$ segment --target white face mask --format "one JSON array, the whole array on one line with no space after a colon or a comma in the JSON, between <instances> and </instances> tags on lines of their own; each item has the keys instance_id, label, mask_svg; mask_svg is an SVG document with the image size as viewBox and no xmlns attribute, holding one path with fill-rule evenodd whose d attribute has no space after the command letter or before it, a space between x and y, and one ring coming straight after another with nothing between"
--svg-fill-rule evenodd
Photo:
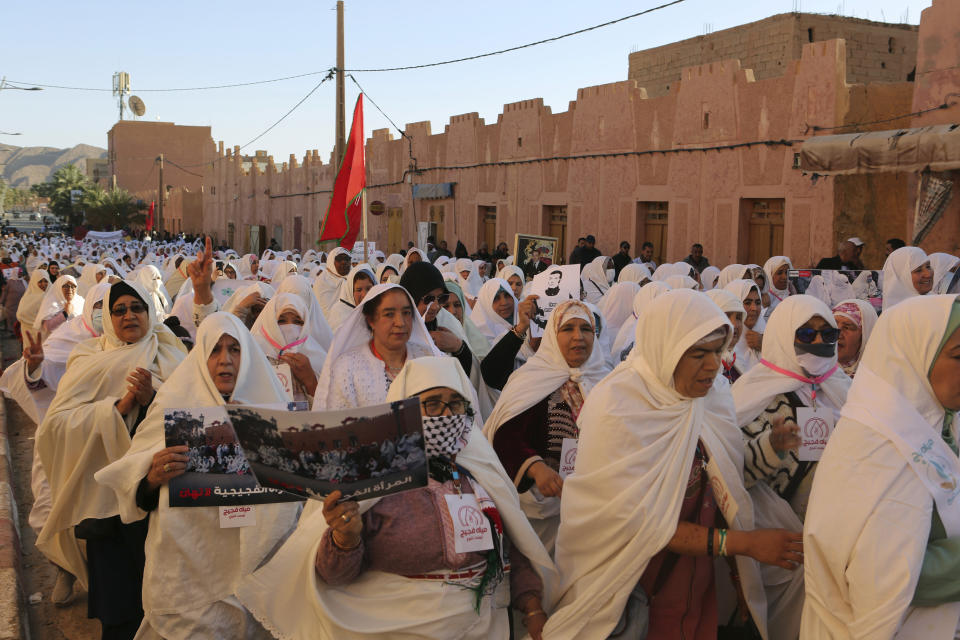
<instances>
[{"instance_id":1,"label":"white face mask","mask_svg":"<svg viewBox=\"0 0 960 640\"><path fill-rule=\"evenodd\" d=\"M92 327L98 335L103 335L103 312L102 308L100 309L94 309L92 312Z\"/></svg>"},{"instance_id":2,"label":"white face mask","mask_svg":"<svg viewBox=\"0 0 960 640\"><path fill-rule=\"evenodd\" d=\"M292 324L286 324L282 325L279 325L279 329L283 338L284 345L288 345L298 340L302 329L302 325Z\"/></svg>"},{"instance_id":3,"label":"white face mask","mask_svg":"<svg viewBox=\"0 0 960 640\"><path fill-rule=\"evenodd\" d=\"M614 280L615 276L615 270L613 269L607 269L606 271L606 275L608 282L608 283L612 284Z\"/></svg>"},{"instance_id":4,"label":"white face mask","mask_svg":"<svg viewBox=\"0 0 960 640\"><path fill-rule=\"evenodd\" d=\"M831 368L837 364L836 356L828 357L817 356L809 353L798 353L797 356L799 362L804 371L811 377L818 377L823 375L828 372Z\"/></svg>"}]
</instances>

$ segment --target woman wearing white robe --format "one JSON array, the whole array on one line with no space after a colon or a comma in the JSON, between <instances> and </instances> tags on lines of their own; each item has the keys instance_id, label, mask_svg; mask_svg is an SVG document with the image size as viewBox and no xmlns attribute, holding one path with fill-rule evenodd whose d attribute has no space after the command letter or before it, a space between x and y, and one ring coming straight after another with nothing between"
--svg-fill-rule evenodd
<instances>
[{"instance_id":1,"label":"woman wearing white robe","mask_svg":"<svg viewBox=\"0 0 960 640\"><path fill-rule=\"evenodd\" d=\"M288 277L298 273L297 265L293 262L289 260L283 260L277 264L272 274L270 283L276 288Z\"/></svg>"},{"instance_id":2,"label":"woman wearing white robe","mask_svg":"<svg viewBox=\"0 0 960 640\"><path fill-rule=\"evenodd\" d=\"M72 351L57 393L36 433L36 446L52 492L52 510L37 540L37 548L53 562L70 573L89 589L90 613L108 624L128 625L130 610L119 611L123 620L115 619L114 592L135 578L130 572L119 582L103 575L107 570L136 572L137 566L130 566L129 552L120 551L131 531L112 519L120 512L113 492L95 482L93 474L125 454L134 432L152 398L152 394L172 373L186 355L186 348L166 326L156 321L151 299L138 285L122 282L112 285L103 305L106 310L126 310L103 321L103 336L79 343ZM93 537L87 533L86 560L74 532L74 526L95 519ZM88 584L87 562L95 570L90 574L94 581ZM141 312L133 311L135 304L146 308ZM139 602L126 605L139 608ZM95 541L97 554L93 555Z\"/></svg>"},{"instance_id":3,"label":"woman wearing white robe","mask_svg":"<svg viewBox=\"0 0 960 640\"><path fill-rule=\"evenodd\" d=\"M960 257L945 253L940 252L929 254L932 271L933 269L933 284L932 293L937 295L946 294L954 274L960 264Z\"/></svg>"},{"instance_id":4,"label":"woman wearing white robe","mask_svg":"<svg viewBox=\"0 0 960 640\"><path fill-rule=\"evenodd\" d=\"M634 344L637 320L644 309L650 306L654 299L663 293L671 290L670 286L664 282L658 281L651 281L640 290L634 297L632 304L632 314L624 322L617 334L612 347L611 358L616 364L626 359Z\"/></svg>"},{"instance_id":5,"label":"woman wearing white robe","mask_svg":"<svg viewBox=\"0 0 960 640\"><path fill-rule=\"evenodd\" d=\"M312 293L310 281L306 277L299 275L289 275L277 288L276 293L290 293L298 295L304 302L308 311L305 323L311 336L325 351L329 350L333 337L333 333L316 298Z\"/></svg>"},{"instance_id":6,"label":"woman wearing white robe","mask_svg":"<svg viewBox=\"0 0 960 640\"><path fill-rule=\"evenodd\" d=\"M293 378L291 385L293 400L311 402L316 391L317 379L326 358L326 351L314 339L310 333L306 319L308 315L307 306L298 295L291 293L279 293L268 301L250 331L255 341L274 367L286 363L290 368Z\"/></svg>"},{"instance_id":7,"label":"woman wearing white robe","mask_svg":"<svg viewBox=\"0 0 960 640\"><path fill-rule=\"evenodd\" d=\"M45 270L37 269L31 272L30 279L26 290L20 300L17 308L16 317L22 328L32 330L40 307L47 289L51 284L49 275Z\"/></svg>"},{"instance_id":8,"label":"woman wearing white robe","mask_svg":"<svg viewBox=\"0 0 960 640\"><path fill-rule=\"evenodd\" d=\"M502 581L491 596L484 596L478 605L475 591L458 585L456 576L448 580L408 577L385 571L367 570L345 584L331 586L319 578L317 570L318 549L330 536L324 512L317 508L312 518L305 515L296 531L267 565L245 580L236 592L239 598L275 637L290 640L391 640L401 638L426 638L438 640L505 640L509 635L507 612L511 597L508 577ZM539 577L545 591L556 582L556 570L519 507L516 492L474 417L466 436L459 438L455 460L492 499L512 548L521 552ZM428 357L410 361L392 384L386 400L397 401L432 389L449 389L474 402L470 384L455 358ZM403 500L404 493L353 504L352 517L360 518L382 501ZM542 623L543 609L550 611L549 602L543 602L539 611L529 612ZM450 573L437 566L436 574Z\"/></svg>"},{"instance_id":9,"label":"woman wearing white robe","mask_svg":"<svg viewBox=\"0 0 960 640\"><path fill-rule=\"evenodd\" d=\"M911 297L928 294L932 289L934 275L928 255L919 247L908 246L897 249L888 255L883 268L882 293L883 297L882 308L884 312L900 302Z\"/></svg>"},{"instance_id":10,"label":"woman wearing white robe","mask_svg":"<svg viewBox=\"0 0 960 640\"><path fill-rule=\"evenodd\" d=\"M729 339L729 322L721 310L704 295L690 290L676 290L660 296L638 319L636 339L639 349L593 389L579 416L580 436L575 472L564 481L560 528L555 556L562 580L558 591L559 601L543 632L547 639L607 638L621 620L632 594L641 602L646 598L636 589L652 558L666 548L679 555L677 566L691 556L717 555L717 530L679 519L697 451L710 457L709 484L730 497L717 499L730 526L725 535L727 555L736 555L736 565L749 613L763 638L768 638L765 600L756 558L786 567L802 560L795 537L780 531L755 531L752 503L740 479L743 447L725 381L717 377L720 350ZM650 608L645 603L629 609L626 624L632 615ZM716 619L727 619L718 611Z\"/></svg>"},{"instance_id":11,"label":"woman wearing white robe","mask_svg":"<svg viewBox=\"0 0 960 640\"><path fill-rule=\"evenodd\" d=\"M603 330L610 332L615 338L624 324L633 314L633 300L641 289L638 284L631 282L618 282L613 284L597 306L607 323Z\"/></svg>"},{"instance_id":12,"label":"woman wearing white robe","mask_svg":"<svg viewBox=\"0 0 960 640\"><path fill-rule=\"evenodd\" d=\"M144 265L136 274L135 281L154 298L154 306L158 316L158 320L162 322L166 315L170 313L171 308L169 296L163 283L160 271L155 267L151 265Z\"/></svg>"},{"instance_id":13,"label":"woman wearing white robe","mask_svg":"<svg viewBox=\"0 0 960 640\"><path fill-rule=\"evenodd\" d=\"M613 275L612 262L609 257L603 256L599 256L584 267L581 273L581 280L582 286L585 296L584 300L595 305L599 303L602 298L608 291L613 280Z\"/></svg>"},{"instance_id":14,"label":"woman wearing white robe","mask_svg":"<svg viewBox=\"0 0 960 640\"><path fill-rule=\"evenodd\" d=\"M766 319L763 315L762 304L762 294L754 281L749 279L738 279L730 282L723 288L737 296L743 304L746 310L743 330L737 343L732 346L735 357L734 365L742 376L759 363L762 346L762 340L766 325Z\"/></svg>"},{"instance_id":15,"label":"woman wearing white robe","mask_svg":"<svg viewBox=\"0 0 960 640\"><path fill-rule=\"evenodd\" d=\"M385 402L388 387L407 360L430 355L442 355L434 344L410 294L398 284L375 285L350 315L335 336L319 378L313 406L315 410L340 409L374 405ZM364 312L375 309L368 317Z\"/></svg>"},{"instance_id":16,"label":"woman wearing white robe","mask_svg":"<svg viewBox=\"0 0 960 640\"><path fill-rule=\"evenodd\" d=\"M467 258L456 260L454 268L457 278L457 282L467 297L474 299L478 296L480 290L484 282L479 273L475 262ZM462 274L467 273L466 277Z\"/></svg>"},{"instance_id":17,"label":"woman wearing white robe","mask_svg":"<svg viewBox=\"0 0 960 640\"><path fill-rule=\"evenodd\" d=\"M77 295L77 288L76 281L72 276L62 275L48 287L42 300L32 327L35 332L39 333L41 339L45 339L66 321L81 315L83 308L83 298Z\"/></svg>"},{"instance_id":18,"label":"woman wearing white robe","mask_svg":"<svg viewBox=\"0 0 960 640\"><path fill-rule=\"evenodd\" d=\"M106 275L107 270L103 265L95 264L85 264L82 268L80 276L78 279L78 295L85 297L89 289L100 282Z\"/></svg>"},{"instance_id":19,"label":"woman wearing white robe","mask_svg":"<svg viewBox=\"0 0 960 640\"><path fill-rule=\"evenodd\" d=\"M202 321L192 353L162 387L124 457L96 475L101 487L115 492L123 521L132 522L149 516L143 584L144 619L136 638L143 639L186 640L196 638L224 638L249 640L269 637L232 594L242 579L258 567L294 528L301 505L295 502L254 505L256 523L245 527L220 528L220 507L170 508L167 482L185 470L185 448L165 448L164 413L168 409L246 404L271 405L285 402L285 396L271 367L243 324L232 314L216 313ZM239 348L239 353L223 354L233 348ZM159 488L153 490L154 478Z\"/></svg>"},{"instance_id":20,"label":"woman wearing white robe","mask_svg":"<svg viewBox=\"0 0 960 640\"><path fill-rule=\"evenodd\" d=\"M638 263L631 263L624 266L618 277L618 282L635 282L644 287L646 283L652 281L652 275L649 270L645 265Z\"/></svg>"},{"instance_id":21,"label":"woman wearing white robe","mask_svg":"<svg viewBox=\"0 0 960 640\"><path fill-rule=\"evenodd\" d=\"M547 449L520 462L513 481L520 491L521 506L547 550L552 553L556 539L560 513L560 496L555 483L563 484L558 473L564 440L554 436L565 427L570 433L567 437L576 440L575 424L583 402L596 384L611 371L598 342L594 338L594 316L585 304L578 301L568 301L560 304L548 316L548 323L537 352L510 376L500 395L493 412L484 425L484 434L494 447L506 467L520 461L513 449L522 445L525 449L535 450L545 443ZM579 320L584 320L591 335L589 344L577 345L582 352L570 351L566 356L557 336L563 331L569 335ZM531 425L525 421L515 426L508 423L541 403L547 420L539 425ZM578 356L584 361L575 367L569 363ZM496 436L505 425L510 425L499 440ZM538 462L544 466L534 470Z\"/></svg>"},{"instance_id":22,"label":"woman wearing white robe","mask_svg":"<svg viewBox=\"0 0 960 640\"><path fill-rule=\"evenodd\" d=\"M786 256L773 256L765 262L763 268L768 286L769 303L766 310L765 315L769 316L779 303L796 292L792 291L786 273L793 268L790 258ZM785 286L781 287L775 285L785 283Z\"/></svg>"},{"instance_id":23,"label":"woman wearing white robe","mask_svg":"<svg viewBox=\"0 0 960 640\"><path fill-rule=\"evenodd\" d=\"M823 453L813 488L804 531L806 595L801 632L803 640L871 638L950 640L960 623L960 596L957 592L958 541L960 537L960 504L955 499L960 480L960 464L957 457L955 413L960 407L956 380L960 378L960 313L956 296L915 296L882 313L859 366L840 419Z\"/></svg>"},{"instance_id":24,"label":"woman wearing white robe","mask_svg":"<svg viewBox=\"0 0 960 640\"><path fill-rule=\"evenodd\" d=\"M342 275L338 271L336 265L336 256L346 254L349 258L349 252L341 247L335 247L328 255L325 263L326 267L313 282L313 291L324 313L328 313L330 308L336 303L339 295L339 290L349 270Z\"/></svg>"}]
</instances>

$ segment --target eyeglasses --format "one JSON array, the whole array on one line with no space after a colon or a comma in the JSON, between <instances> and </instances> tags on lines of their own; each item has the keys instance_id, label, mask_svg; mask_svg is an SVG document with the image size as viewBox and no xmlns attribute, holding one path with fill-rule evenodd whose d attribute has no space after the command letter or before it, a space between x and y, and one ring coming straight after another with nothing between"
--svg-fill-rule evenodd
<instances>
[{"instance_id":1,"label":"eyeglasses","mask_svg":"<svg viewBox=\"0 0 960 640\"><path fill-rule=\"evenodd\" d=\"M112 316L121 317L127 314L128 309L135 314L141 314L147 312L147 306L141 303L135 302L128 306L123 304L114 306L110 311Z\"/></svg>"},{"instance_id":2,"label":"eyeglasses","mask_svg":"<svg viewBox=\"0 0 960 640\"><path fill-rule=\"evenodd\" d=\"M421 403L425 413L429 417L436 417L441 416L448 407L452 415L460 415L462 414L473 415L470 402L462 398L457 398L449 402L433 399L425 401Z\"/></svg>"},{"instance_id":3,"label":"eyeglasses","mask_svg":"<svg viewBox=\"0 0 960 640\"><path fill-rule=\"evenodd\" d=\"M813 343L819 333L824 344L832 344L837 342L839 334L839 330L832 327L828 327L818 330L807 327L801 327L796 330L795 337L797 341L806 344Z\"/></svg>"},{"instance_id":4,"label":"eyeglasses","mask_svg":"<svg viewBox=\"0 0 960 640\"><path fill-rule=\"evenodd\" d=\"M447 304L450 298L451 293L443 293L438 296L430 295L426 295L421 298L418 304L422 304L429 305L436 301L439 305L443 306Z\"/></svg>"}]
</instances>

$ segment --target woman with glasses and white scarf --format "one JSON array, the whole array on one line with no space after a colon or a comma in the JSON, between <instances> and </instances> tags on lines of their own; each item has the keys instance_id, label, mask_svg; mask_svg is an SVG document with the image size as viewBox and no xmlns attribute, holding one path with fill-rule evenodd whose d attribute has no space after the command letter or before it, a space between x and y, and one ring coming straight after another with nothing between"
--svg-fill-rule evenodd
<instances>
[{"instance_id":1,"label":"woman with glasses and white scarf","mask_svg":"<svg viewBox=\"0 0 960 640\"><path fill-rule=\"evenodd\" d=\"M506 610L512 603L533 638L538 640L549 609L543 594L557 580L553 564L521 511L512 484L480 430L479 422L472 408L476 400L470 383L455 358L426 357L409 361L391 385L388 402L419 396L429 468L428 486L372 500L338 502L341 492L335 492L302 524L270 562L239 586L238 597L275 637L304 640L320 637L342 640L417 638L472 640L505 639L511 636ZM493 534L486 549L456 551L448 541L455 535L447 499L477 503Z\"/></svg>"}]
</instances>

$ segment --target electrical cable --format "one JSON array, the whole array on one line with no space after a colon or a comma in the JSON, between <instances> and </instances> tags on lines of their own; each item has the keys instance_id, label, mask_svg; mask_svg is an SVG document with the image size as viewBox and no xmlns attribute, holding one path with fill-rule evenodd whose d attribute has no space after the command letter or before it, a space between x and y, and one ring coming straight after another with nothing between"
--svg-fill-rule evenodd
<instances>
[{"instance_id":1,"label":"electrical cable","mask_svg":"<svg viewBox=\"0 0 960 640\"><path fill-rule=\"evenodd\" d=\"M137 89L137 93L156 92L177 92L210 90L241 87L273 83L321 74L329 73L330 69L320 71L316 71L270 79L237 83L207 86L172 88L153 88ZM113 92L112 88L85 87L35 83L22 81L5 80L8 85L24 85L18 88L33 86L55 89L98 92Z\"/></svg>"},{"instance_id":2,"label":"electrical cable","mask_svg":"<svg viewBox=\"0 0 960 640\"><path fill-rule=\"evenodd\" d=\"M892 122L906 118L915 117L931 112L939 110L945 110L957 105L959 102L948 102L952 98L960 98L960 93L949 93L944 97L944 101L940 104L932 107L887 118L870 121L863 121L841 125L831 126L823 126L806 124L805 134L811 131L832 131L842 129L855 128ZM854 133L868 133L870 132L856 131Z\"/></svg>"},{"instance_id":3,"label":"electrical cable","mask_svg":"<svg viewBox=\"0 0 960 640\"><path fill-rule=\"evenodd\" d=\"M346 69L345 72L386 72L418 69L439 66L474 60L519 50L563 39L598 29L644 15L684 2L686 0L675 0L613 20L560 35L525 44L486 53L431 63L396 67L356 69Z\"/></svg>"},{"instance_id":4,"label":"electrical cable","mask_svg":"<svg viewBox=\"0 0 960 640\"><path fill-rule=\"evenodd\" d=\"M188 174L203 178L204 177L202 174L196 173L187 169L183 166L165 157L164 159L164 163L169 164L183 171Z\"/></svg>"}]
</instances>

